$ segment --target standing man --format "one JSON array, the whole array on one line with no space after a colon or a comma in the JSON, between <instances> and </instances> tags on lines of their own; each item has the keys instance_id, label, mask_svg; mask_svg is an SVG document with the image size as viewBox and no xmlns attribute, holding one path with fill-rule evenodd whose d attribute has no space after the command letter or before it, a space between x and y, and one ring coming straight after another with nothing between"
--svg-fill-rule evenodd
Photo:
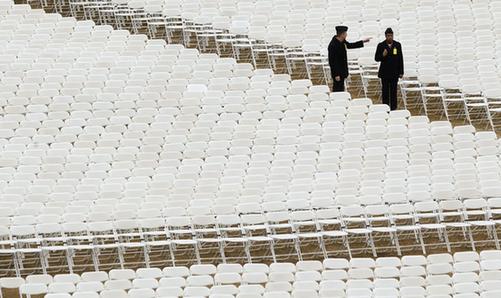
<instances>
[{"instance_id":1,"label":"standing man","mask_svg":"<svg viewBox=\"0 0 501 298\"><path fill-rule=\"evenodd\" d=\"M375 56L375 60L380 63L381 61L378 76L381 80L382 90L382 103L389 105L391 110L397 110L397 87L399 78L402 78L404 73L404 65L401 44L393 39L393 32L391 28L387 28L385 32L386 40L378 44Z\"/></svg>"},{"instance_id":2,"label":"standing man","mask_svg":"<svg viewBox=\"0 0 501 298\"><path fill-rule=\"evenodd\" d=\"M340 92L345 91L345 79L349 76L348 65L347 53L347 49L352 49L364 47L364 43L370 42L370 38L366 39L353 43L347 42L346 39L347 35L348 27L344 26L336 26L336 35L332 39L330 43L328 48L329 56L329 63L331 71L331 75L333 80L333 92Z\"/></svg>"}]
</instances>

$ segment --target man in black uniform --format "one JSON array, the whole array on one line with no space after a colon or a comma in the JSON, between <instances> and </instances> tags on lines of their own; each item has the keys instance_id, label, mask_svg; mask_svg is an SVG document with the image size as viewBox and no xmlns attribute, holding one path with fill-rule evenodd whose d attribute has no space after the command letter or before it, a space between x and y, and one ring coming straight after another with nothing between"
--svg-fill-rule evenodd
<instances>
[{"instance_id":1,"label":"man in black uniform","mask_svg":"<svg viewBox=\"0 0 501 298\"><path fill-rule=\"evenodd\" d=\"M389 105L391 110L397 110L397 87L399 78L402 78L404 73L404 65L401 44L393 39L393 32L391 28L387 28L385 32L386 40L378 44L374 59L378 62L381 62L378 75L381 80L382 90L382 103Z\"/></svg>"},{"instance_id":2,"label":"man in black uniform","mask_svg":"<svg viewBox=\"0 0 501 298\"><path fill-rule=\"evenodd\" d=\"M345 79L349 76L348 68L347 49L352 49L359 48L363 47L365 43L370 41L370 38L353 43L347 42L346 40L348 27L344 26L336 26L336 35L332 39L330 43L328 48L329 56L329 63L331 71L331 75L333 80L333 92L340 92L345 91Z\"/></svg>"}]
</instances>

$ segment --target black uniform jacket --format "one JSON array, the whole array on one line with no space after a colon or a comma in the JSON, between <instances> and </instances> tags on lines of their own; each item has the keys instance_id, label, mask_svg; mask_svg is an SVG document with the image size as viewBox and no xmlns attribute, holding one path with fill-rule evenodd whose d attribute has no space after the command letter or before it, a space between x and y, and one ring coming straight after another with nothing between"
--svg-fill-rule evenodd
<instances>
[{"instance_id":1,"label":"black uniform jacket","mask_svg":"<svg viewBox=\"0 0 501 298\"><path fill-rule=\"evenodd\" d=\"M375 59L377 62L381 62L378 74L379 77L383 79L395 79L404 74L404 65L401 45L398 41L393 41L392 46L389 46L386 41L384 41L378 44L375 55ZM384 48L388 51L388 55L385 57L383 57Z\"/></svg>"},{"instance_id":2,"label":"black uniform jacket","mask_svg":"<svg viewBox=\"0 0 501 298\"><path fill-rule=\"evenodd\" d=\"M354 43L346 42L348 41L341 42L335 37L333 37L330 43L328 48L329 58L329 63L331 71L332 78L339 76L343 79L348 77L349 73L348 68L347 49L362 48L364 45L363 41L359 41Z\"/></svg>"}]
</instances>

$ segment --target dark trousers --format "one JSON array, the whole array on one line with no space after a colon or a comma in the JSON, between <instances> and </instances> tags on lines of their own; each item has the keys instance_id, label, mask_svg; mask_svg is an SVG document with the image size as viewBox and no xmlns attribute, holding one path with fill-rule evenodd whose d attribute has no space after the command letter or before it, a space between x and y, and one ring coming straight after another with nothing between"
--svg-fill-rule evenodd
<instances>
[{"instance_id":1,"label":"dark trousers","mask_svg":"<svg viewBox=\"0 0 501 298\"><path fill-rule=\"evenodd\" d=\"M335 81L337 80L333 79L333 92L344 92L345 90L345 79L343 78L341 78L340 81Z\"/></svg>"},{"instance_id":2,"label":"dark trousers","mask_svg":"<svg viewBox=\"0 0 501 298\"><path fill-rule=\"evenodd\" d=\"M391 110L396 110L397 108L398 101L397 92L398 78L383 78L381 79L382 89L382 100L383 104L385 104L389 105Z\"/></svg>"}]
</instances>

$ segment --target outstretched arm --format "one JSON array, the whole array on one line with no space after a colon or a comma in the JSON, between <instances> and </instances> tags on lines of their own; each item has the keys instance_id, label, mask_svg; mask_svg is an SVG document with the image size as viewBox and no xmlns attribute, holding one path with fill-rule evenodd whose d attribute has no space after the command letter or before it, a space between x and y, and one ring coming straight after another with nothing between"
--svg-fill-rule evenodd
<instances>
[{"instance_id":1,"label":"outstretched arm","mask_svg":"<svg viewBox=\"0 0 501 298\"><path fill-rule=\"evenodd\" d=\"M364 47L364 42L361 40L353 43L349 43L351 42L346 41L346 43L345 43L347 48L349 49L353 49L360 48Z\"/></svg>"},{"instance_id":2,"label":"outstretched arm","mask_svg":"<svg viewBox=\"0 0 501 298\"><path fill-rule=\"evenodd\" d=\"M364 44L370 41L373 38L367 38L362 40L361 40L354 43L351 43L347 41L345 41L346 47L349 49L361 48L364 47Z\"/></svg>"}]
</instances>

